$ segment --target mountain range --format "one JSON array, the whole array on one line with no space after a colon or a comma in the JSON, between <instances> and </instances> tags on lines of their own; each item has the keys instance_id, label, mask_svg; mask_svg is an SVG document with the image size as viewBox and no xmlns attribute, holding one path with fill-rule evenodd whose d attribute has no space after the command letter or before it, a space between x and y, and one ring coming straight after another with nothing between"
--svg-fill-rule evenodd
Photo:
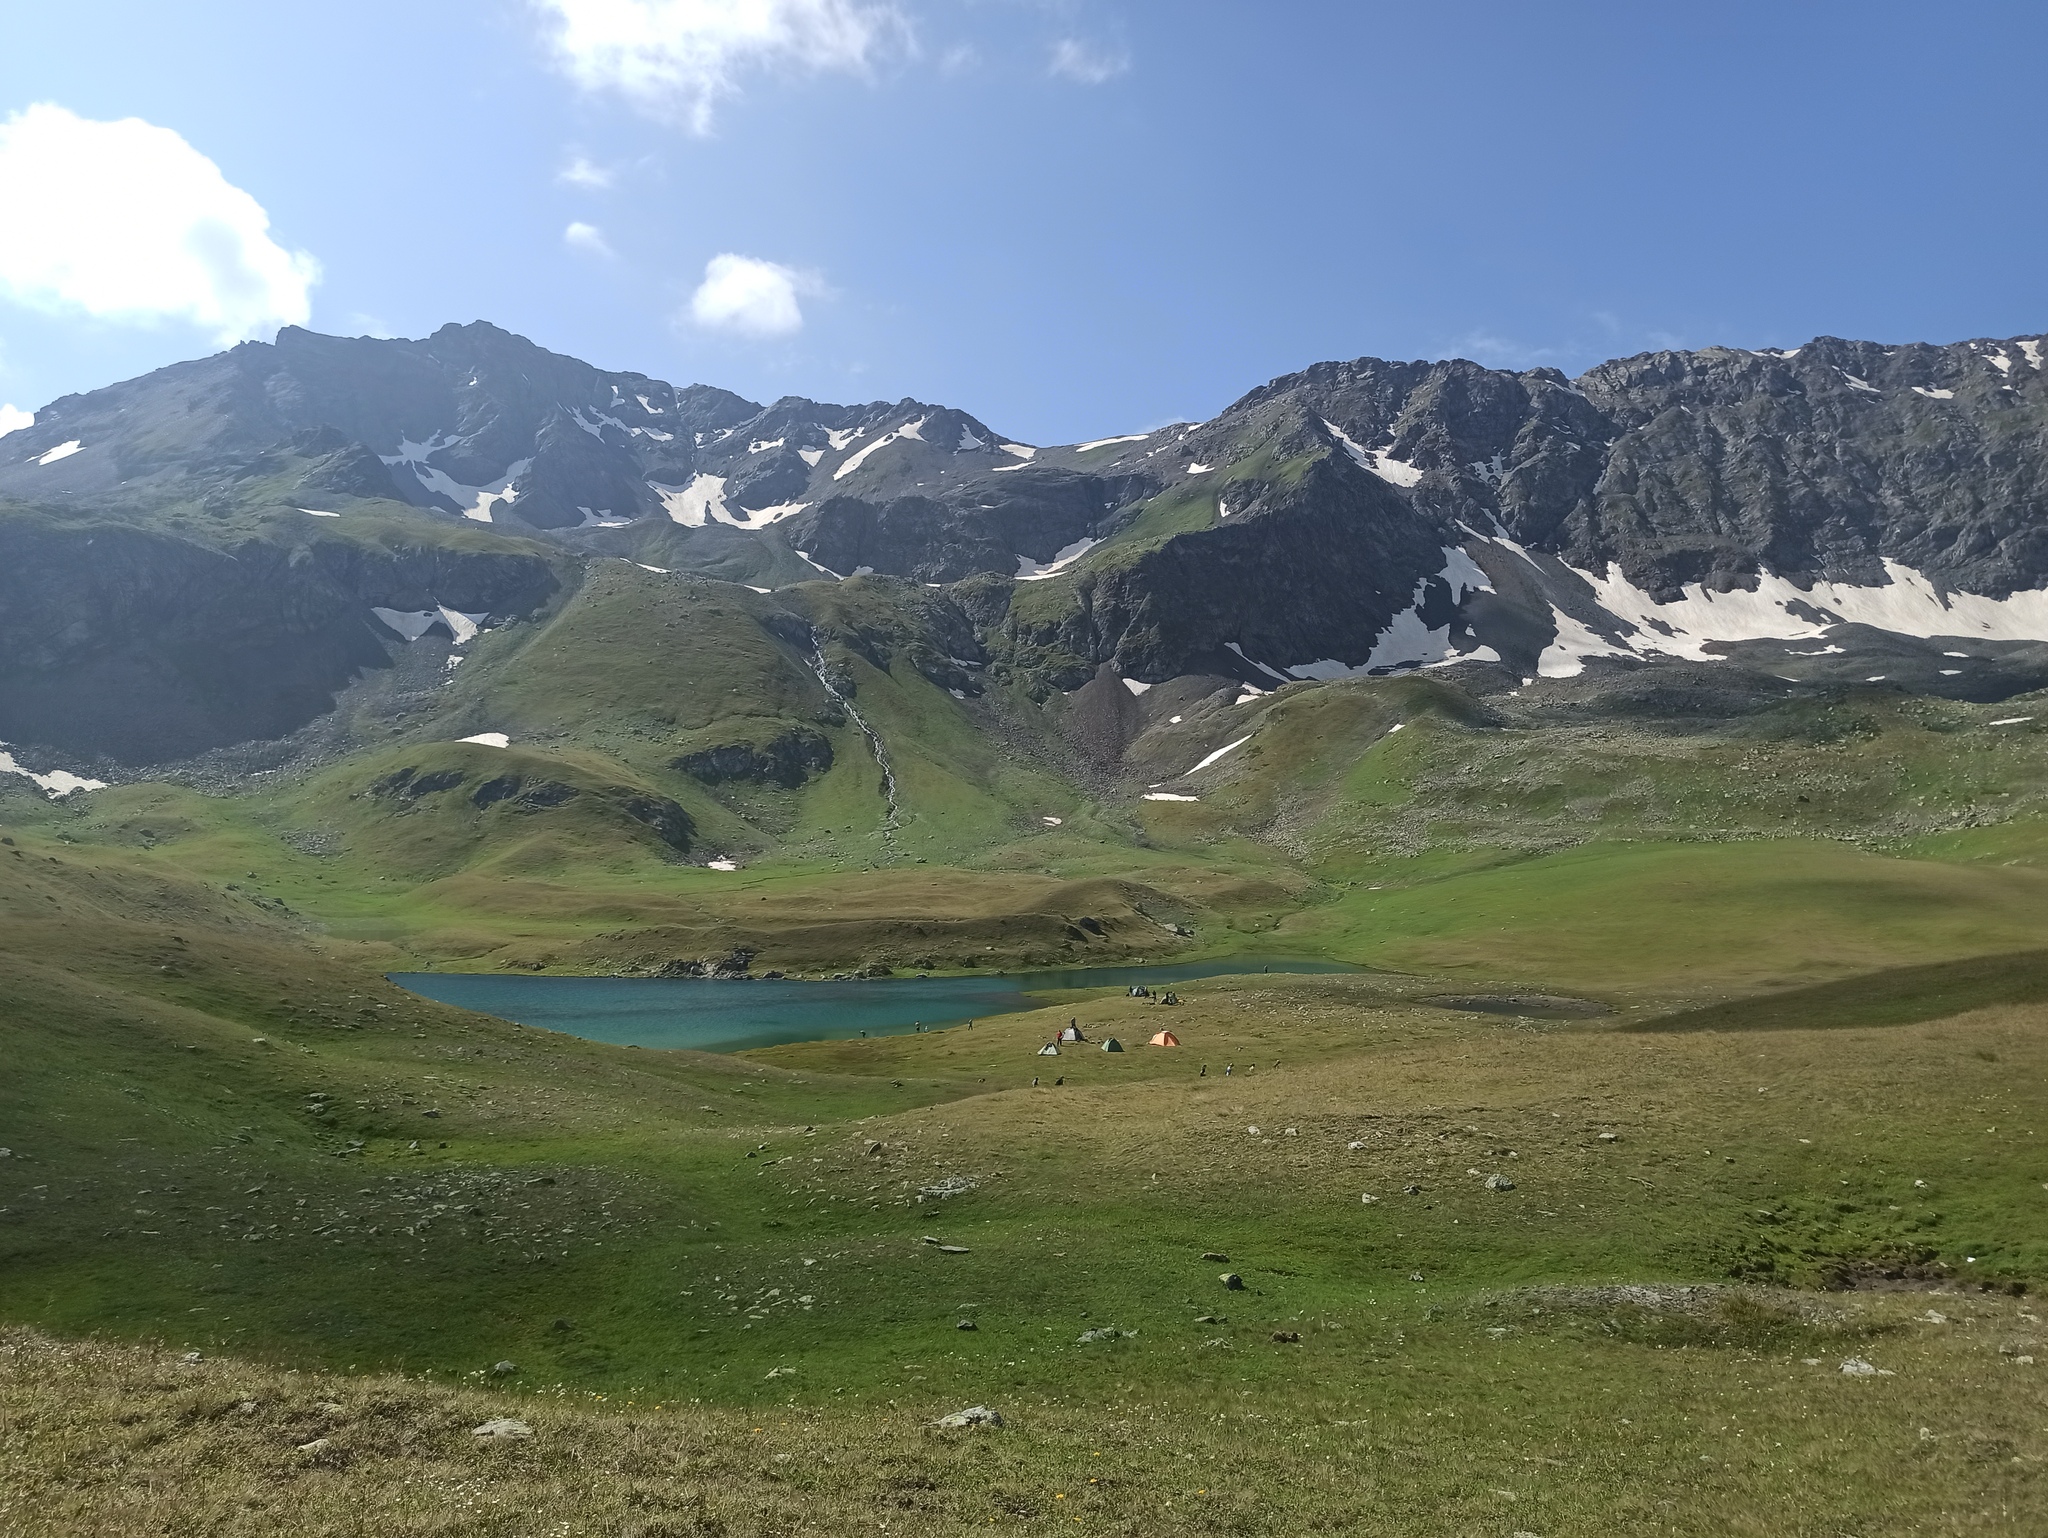
<instances>
[{"instance_id":1,"label":"mountain range","mask_svg":"<svg viewBox=\"0 0 2048 1538\"><path fill-rule=\"evenodd\" d=\"M1581 375L1372 359L1320 364L1253 389L1214 418L1060 446L1026 444L966 411L912 400L833 406L791 396L764 406L717 388L603 371L479 322L416 341L328 337L301 330L51 404L0 443L0 752L52 796L85 784L164 781L299 801L277 817L386 847L358 824L370 808L416 814L463 786L456 846L548 814L669 860L746 859L872 825L891 852L919 825L945 858L1093 806L1197 801L1185 777L1221 765L1285 702L1345 682L1430 674L1461 721L1576 695L1596 714L1727 717L1861 688L1986 704L2048 685L2048 363L2042 337L1892 347L1822 338L1794 350L1663 352L1605 363ZM430 860L392 833L391 859L424 871Z\"/></svg>"}]
</instances>

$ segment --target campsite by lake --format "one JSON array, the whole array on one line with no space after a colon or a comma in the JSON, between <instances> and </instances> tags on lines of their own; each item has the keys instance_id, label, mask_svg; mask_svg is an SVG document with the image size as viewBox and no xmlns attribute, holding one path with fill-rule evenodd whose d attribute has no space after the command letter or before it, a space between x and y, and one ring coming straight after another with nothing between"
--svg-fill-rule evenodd
<instances>
[{"instance_id":1,"label":"campsite by lake","mask_svg":"<svg viewBox=\"0 0 2048 1538\"><path fill-rule=\"evenodd\" d=\"M898 977L844 981L663 979L440 973L393 973L389 981L425 998L524 1024L616 1045L726 1052L808 1041L895 1035L1041 1007L1052 994L1108 988L1170 988L1211 978L1262 973L1351 973L1358 968L1336 962L1267 957L1232 957L1183 964L941 977Z\"/></svg>"}]
</instances>

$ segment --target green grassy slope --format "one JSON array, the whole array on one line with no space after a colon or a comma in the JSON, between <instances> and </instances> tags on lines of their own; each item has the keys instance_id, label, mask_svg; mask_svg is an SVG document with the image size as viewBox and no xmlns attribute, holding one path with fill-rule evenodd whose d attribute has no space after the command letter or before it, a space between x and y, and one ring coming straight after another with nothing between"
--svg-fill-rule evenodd
<instances>
[{"instance_id":1,"label":"green grassy slope","mask_svg":"<svg viewBox=\"0 0 2048 1538\"><path fill-rule=\"evenodd\" d=\"M1927 1531L2024 1531L2043 1501L2009 1460L2040 1455L2026 1372L1997 1353L2028 1328L2011 1301L1976 1290L2040 1276L2041 1094L2048 1042L2038 1004L2012 1004L1915 1024L1838 1015L1823 1029L1631 1031L1656 1017L1624 996L1611 1021L1555 1026L1432 1008L1436 977L1257 978L1201 984L1178 1011L1097 994L966 1029L719 1058L602 1047L439 1008L381 984L372 952L305 935L272 907L132 868L133 856L12 833L0 893L1 1123L8 1131L0 1313L13 1322L342 1372L320 1384L367 1501L443 1458L445 1391L345 1376L395 1368L457 1381L513 1361L500 1385L557 1447L608 1445L559 1395L702 1405L694 1433L725 1460L761 1425L807 1426L792 1446L851 1459L880 1446L923 1495L904 1509L864 1476L817 1475L834 1521L892 1510L911 1532L1081 1510L1137 1530L1271 1530L1356 1521L1359 1477L1405 1482L1375 1520L1402 1533L1510 1519L1544 1530L1675 1500L1673 1531L1766 1532L1791 1496L1845 1523L1906 1511ZM121 1482L84 1485L49 1461L43 1434L90 1435L81 1402L157 1422L148 1372L115 1401L36 1399L53 1375L12 1346L0 1394L44 1429L9 1455L75 1510L102 1510ZM1663 1290L1663 1283L1815 1285L1891 1273L1969 1285L1969 1296L1862 1304ZM916 1430L940 1412L996 1402L1022 1433L980 1472ZM281 1459L311 1402L257 1369L226 1368L220 1410L253 1396ZM772 1458L732 1465L718 1501L739 1532L779 1487ZM1842 1444L1910 1447L1921 1423L1952 1441L1913 1475L1843 1457ZM1037 1058L1036 1044L1070 1014L1132 1047ZM265 1466L262 1439L213 1464L216 1483ZM172 1438L190 1449L237 1423L207 1411ZM561 1513L572 1531L618 1530L620 1507ZM1833 1369L1853 1355L1899 1376L1860 1384ZM1137 1045L1162 1020L1186 1041L1179 1051ZM1625 1430L1586 1452L1587 1416ZM1732 1426L1784 1446L1753 1457ZM1156 1437L1201 1465L1142 1451Z\"/></svg>"}]
</instances>

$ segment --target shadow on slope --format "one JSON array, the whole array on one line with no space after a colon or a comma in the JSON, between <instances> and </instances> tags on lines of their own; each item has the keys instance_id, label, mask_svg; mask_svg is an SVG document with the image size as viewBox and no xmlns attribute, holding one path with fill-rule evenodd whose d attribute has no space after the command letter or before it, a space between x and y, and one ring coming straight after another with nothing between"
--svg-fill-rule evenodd
<instances>
[{"instance_id":1,"label":"shadow on slope","mask_svg":"<svg viewBox=\"0 0 2048 1538\"><path fill-rule=\"evenodd\" d=\"M1766 996L1736 1000L1652 1019L1623 1029L1644 1033L1842 1029L1912 1024L1997 1005L2048 1001L2048 950L2031 950L1916 966L1892 968Z\"/></svg>"}]
</instances>

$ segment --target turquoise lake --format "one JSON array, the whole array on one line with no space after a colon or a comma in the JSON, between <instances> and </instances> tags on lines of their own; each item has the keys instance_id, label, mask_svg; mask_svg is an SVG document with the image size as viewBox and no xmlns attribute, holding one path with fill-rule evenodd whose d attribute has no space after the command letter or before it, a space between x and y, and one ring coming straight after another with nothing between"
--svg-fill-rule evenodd
<instances>
[{"instance_id":1,"label":"turquoise lake","mask_svg":"<svg viewBox=\"0 0 2048 1538\"><path fill-rule=\"evenodd\" d=\"M1357 970L1341 963L1239 956L1186 964L934 978L890 978L855 981L731 981L700 979L637 979L444 973L393 973L390 981L422 997L529 1025L619 1045L725 1052L802 1041L899 1034L1040 1007L1046 994L1104 988L1170 988L1219 976L1274 972L1323 974Z\"/></svg>"}]
</instances>

